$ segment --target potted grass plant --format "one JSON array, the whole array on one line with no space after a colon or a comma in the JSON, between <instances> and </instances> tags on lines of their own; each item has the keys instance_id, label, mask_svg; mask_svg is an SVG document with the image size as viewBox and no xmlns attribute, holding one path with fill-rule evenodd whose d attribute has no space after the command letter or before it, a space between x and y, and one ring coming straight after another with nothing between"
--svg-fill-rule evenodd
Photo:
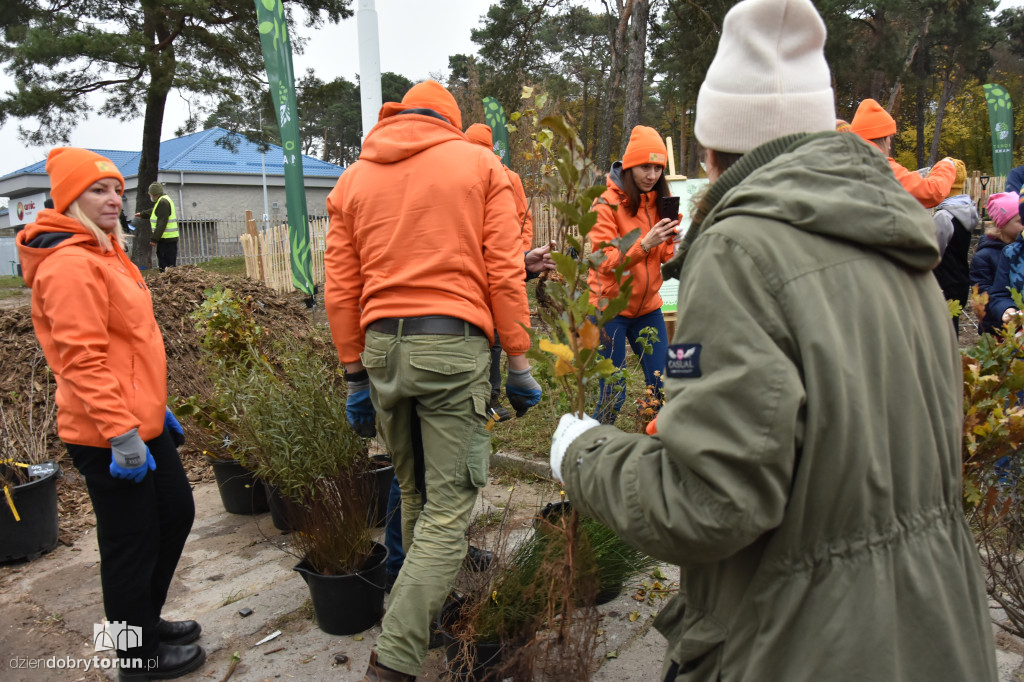
<instances>
[{"instance_id":1,"label":"potted grass plant","mask_svg":"<svg viewBox=\"0 0 1024 682\"><path fill-rule=\"evenodd\" d=\"M462 591L442 608L437 624L445 649L445 659L450 678L463 681L513 679L586 679L597 646L597 631L601 617L594 605L600 587L599 576L588 536L582 531L577 513L566 510L539 520L535 532L514 537L506 514L498 530L497 560L485 574L474 574L461 582Z\"/></svg>"},{"instance_id":2,"label":"potted grass plant","mask_svg":"<svg viewBox=\"0 0 1024 682\"><path fill-rule=\"evenodd\" d=\"M276 488L285 502L286 523L292 532L292 552L301 560L295 568L308 583L319 628L330 634L352 634L371 627L383 616L385 549L372 540L372 527L376 524L375 483L372 474L379 466L368 453L364 441L351 429L345 416L346 388L334 349L314 336L284 340L268 347L268 352L232 383L232 393L237 409L235 448L259 478Z\"/></svg>"},{"instance_id":3,"label":"potted grass plant","mask_svg":"<svg viewBox=\"0 0 1024 682\"><path fill-rule=\"evenodd\" d=\"M55 548L58 542L59 527L56 482L61 474L58 464L49 457L49 443L54 434L56 407L50 388L50 372L40 352L33 361L27 395L20 401L17 395L0 399L0 513L0 562L31 560ZM46 376L40 389L37 378L39 374Z\"/></svg>"}]
</instances>

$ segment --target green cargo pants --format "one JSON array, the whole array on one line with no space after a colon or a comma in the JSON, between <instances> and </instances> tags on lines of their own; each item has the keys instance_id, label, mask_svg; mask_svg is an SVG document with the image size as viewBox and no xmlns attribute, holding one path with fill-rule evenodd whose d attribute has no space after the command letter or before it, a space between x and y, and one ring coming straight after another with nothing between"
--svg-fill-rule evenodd
<instances>
[{"instance_id":1,"label":"green cargo pants","mask_svg":"<svg viewBox=\"0 0 1024 682\"><path fill-rule=\"evenodd\" d=\"M369 374L372 401L377 412L378 429L392 456L402 495L403 543L407 558L392 591L377 646L378 660L387 667L416 676L426 656L431 623L452 588L468 547L464 536L480 488L487 482L491 434L485 429L490 390L488 375L490 359L486 337L430 335L398 336L368 330L362 360Z\"/></svg>"}]
</instances>

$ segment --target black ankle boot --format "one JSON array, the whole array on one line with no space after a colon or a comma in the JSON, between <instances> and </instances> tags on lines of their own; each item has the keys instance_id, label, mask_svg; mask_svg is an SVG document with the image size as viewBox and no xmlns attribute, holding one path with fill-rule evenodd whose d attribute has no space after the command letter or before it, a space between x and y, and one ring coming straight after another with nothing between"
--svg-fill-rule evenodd
<instances>
[{"instance_id":1,"label":"black ankle boot","mask_svg":"<svg viewBox=\"0 0 1024 682\"><path fill-rule=\"evenodd\" d=\"M135 680L166 679L172 679L180 677L199 668L205 660L205 651L197 645L192 644L180 645L172 645L161 643L157 652L156 665L147 669L146 665L150 663L150 659L125 659L129 660L141 660L142 668L120 668L118 674L119 682L126 682Z\"/></svg>"},{"instance_id":2,"label":"black ankle boot","mask_svg":"<svg viewBox=\"0 0 1024 682\"><path fill-rule=\"evenodd\" d=\"M177 621L166 621L160 618L157 628L160 643L175 645L181 645L191 643L198 639L201 633L201 628L200 624L193 620Z\"/></svg>"}]
</instances>

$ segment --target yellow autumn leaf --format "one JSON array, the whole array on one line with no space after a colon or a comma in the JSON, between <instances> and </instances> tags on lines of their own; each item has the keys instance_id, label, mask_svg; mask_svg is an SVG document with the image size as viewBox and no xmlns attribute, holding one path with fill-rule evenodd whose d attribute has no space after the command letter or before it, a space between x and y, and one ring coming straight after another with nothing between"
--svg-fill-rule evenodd
<instances>
[{"instance_id":1,"label":"yellow autumn leaf","mask_svg":"<svg viewBox=\"0 0 1024 682\"><path fill-rule=\"evenodd\" d=\"M540 342L539 347L541 351L549 352L568 363L574 362L574 355L571 349L568 345L557 343L553 343L546 338L542 338Z\"/></svg>"},{"instance_id":2,"label":"yellow autumn leaf","mask_svg":"<svg viewBox=\"0 0 1024 682\"><path fill-rule=\"evenodd\" d=\"M640 615L638 611L635 611L629 614L629 620L630 622L634 622L638 619Z\"/></svg>"},{"instance_id":3,"label":"yellow autumn leaf","mask_svg":"<svg viewBox=\"0 0 1024 682\"><path fill-rule=\"evenodd\" d=\"M572 373L574 370L573 366L560 357L557 360L555 370L555 376L560 377Z\"/></svg>"},{"instance_id":4,"label":"yellow autumn leaf","mask_svg":"<svg viewBox=\"0 0 1024 682\"><path fill-rule=\"evenodd\" d=\"M582 347L588 349L594 349L598 346L600 338L600 329L588 318L579 330L581 343Z\"/></svg>"}]
</instances>

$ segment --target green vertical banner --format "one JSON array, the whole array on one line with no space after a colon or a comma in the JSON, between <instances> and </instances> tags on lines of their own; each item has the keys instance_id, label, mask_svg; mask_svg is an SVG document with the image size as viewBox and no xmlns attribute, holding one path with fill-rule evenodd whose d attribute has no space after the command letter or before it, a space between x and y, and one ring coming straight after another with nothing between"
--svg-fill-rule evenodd
<instances>
[{"instance_id":1,"label":"green vertical banner","mask_svg":"<svg viewBox=\"0 0 1024 682\"><path fill-rule=\"evenodd\" d=\"M482 100L486 124L492 129L492 140L495 153L499 155L503 164L509 167L509 148L508 131L506 127L506 116L502 105L494 97L487 97Z\"/></svg>"},{"instance_id":2,"label":"green vertical banner","mask_svg":"<svg viewBox=\"0 0 1024 682\"><path fill-rule=\"evenodd\" d=\"M1013 117L1010 96L1003 86L996 84L984 84L983 88L987 103L990 123L993 154L993 176L1007 176L1013 167Z\"/></svg>"},{"instance_id":3,"label":"green vertical banner","mask_svg":"<svg viewBox=\"0 0 1024 682\"><path fill-rule=\"evenodd\" d=\"M262 47L269 84L282 141L292 274L292 280L295 287L312 296L314 292L302 159L297 112L292 54L282 0L255 0Z\"/></svg>"}]
</instances>

